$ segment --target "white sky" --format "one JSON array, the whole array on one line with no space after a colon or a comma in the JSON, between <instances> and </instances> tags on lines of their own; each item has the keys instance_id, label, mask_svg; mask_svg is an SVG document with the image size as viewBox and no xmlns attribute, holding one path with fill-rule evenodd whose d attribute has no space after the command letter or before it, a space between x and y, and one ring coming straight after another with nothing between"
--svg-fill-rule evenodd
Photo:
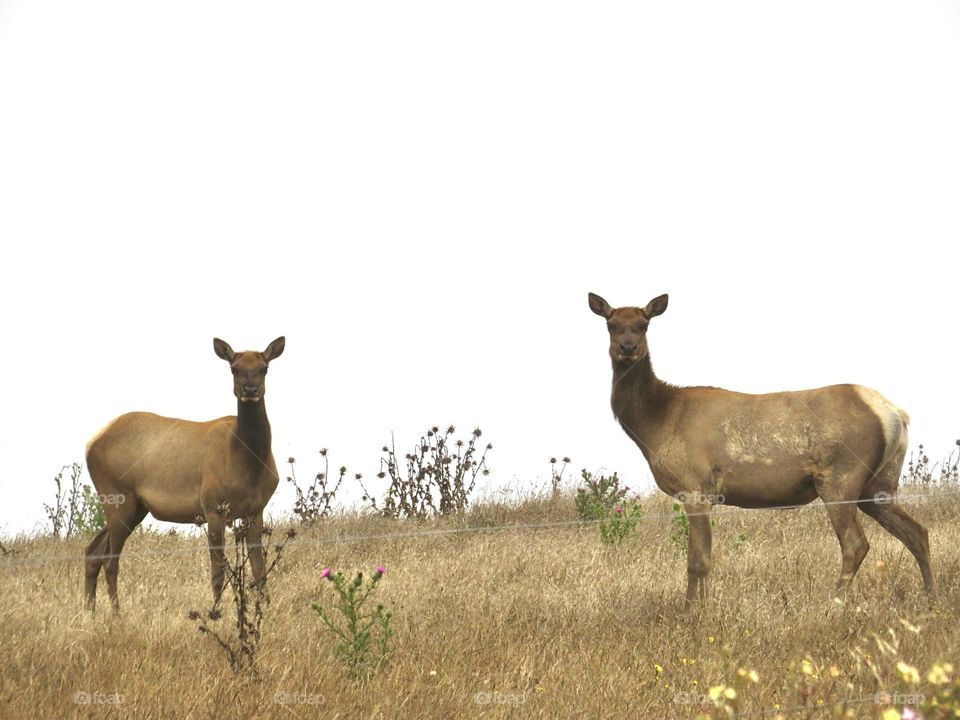
<instances>
[{"instance_id":1,"label":"white sky","mask_svg":"<svg viewBox=\"0 0 960 720\"><path fill-rule=\"evenodd\" d=\"M278 463L295 454L303 479L319 468L318 448L372 478L392 429L402 450L433 422L482 427L493 444L491 482L523 488L545 481L551 454L570 454L576 467L617 469L634 488L653 486L642 457L610 415L606 328L587 308L588 289L621 306L670 292L670 308L651 328L650 345L659 376L673 382L766 392L853 381L877 387L914 416L912 440L944 453L960 433L957 349L960 207L960 4L928 1L678 2L283 2L0 0L0 216L4 410L0 415L0 532L30 529L40 522L59 466L81 459L85 441L114 415L136 409L198 420L234 412L229 370L211 349L214 335L241 349L259 349L285 333L287 352L273 364L266 393ZM271 508L288 510L291 496L283 482Z\"/></svg>"}]
</instances>

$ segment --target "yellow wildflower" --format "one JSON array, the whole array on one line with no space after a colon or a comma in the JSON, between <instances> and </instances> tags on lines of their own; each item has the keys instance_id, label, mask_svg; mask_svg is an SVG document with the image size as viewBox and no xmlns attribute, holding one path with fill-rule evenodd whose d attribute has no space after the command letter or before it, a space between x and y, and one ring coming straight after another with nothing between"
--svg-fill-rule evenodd
<instances>
[{"instance_id":1,"label":"yellow wildflower","mask_svg":"<svg viewBox=\"0 0 960 720\"><path fill-rule=\"evenodd\" d=\"M935 685L941 685L950 682L949 671L952 671L952 666L948 664L943 665L936 663L928 674L927 678L929 682Z\"/></svg>"},{"instance_id":2,"label":"yellow wildflower","mask_svg":"<svg viewBox=\"0 0 960 720\"><path fill-rule=\"evenodd\" d=\"M901 661L897 662L897 668L903 680L911 684L918 684L920 681L920 675L916 668Z\"/></svg>"}]
</instances>

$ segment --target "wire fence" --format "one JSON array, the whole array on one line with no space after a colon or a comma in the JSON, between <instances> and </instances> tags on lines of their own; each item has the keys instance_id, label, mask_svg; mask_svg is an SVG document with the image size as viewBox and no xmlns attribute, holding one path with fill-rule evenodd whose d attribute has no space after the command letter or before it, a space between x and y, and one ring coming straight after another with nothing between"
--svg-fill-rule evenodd
<instances>
[{"instance_id":1,"label":"wire fence","mask_svg":"<svg viewBox=\"0 0 960 720\"><path fill-rule=\"evenodd\" d=\"M593 526L604 521L599 519L570 519L523 523L483 524L443 528L420 528L408 531L369 533L318 538L294 538L286 541L286 547L313 547L361 543L373 541L389 541L517 531L530 531ZM869 500L813 501L807 503L748 508L729 505L719 505L711 511L687 513L687 517L702 515L720 518L746 513L810 509L839 504L888 504L896 502L902 505L919 504L934 499L960 495L960 488L954 489L941 489L935 492L890 495L881 493ZM75 553L35 558L20 556L18 547L8 549L0 561L0 569L35 564L84 561L83 553ZM123 552L122 557L127 558L189 555L210 549L206 543L197 543L191 546L179 548L130 549ZM656 521L673 520L678 514L672 511L645 512L642 519ZM385 522L408 522L403 520L381 519ZM371 515L366 518L381 520L377 515ZM108 558L113 556L106 554L98 557ZM291 526L296 527L297 521L292 521ZM960 514L960 502L956 507ZM366 519L360 514L357 519Z\"/></svg>"}]
</instances>

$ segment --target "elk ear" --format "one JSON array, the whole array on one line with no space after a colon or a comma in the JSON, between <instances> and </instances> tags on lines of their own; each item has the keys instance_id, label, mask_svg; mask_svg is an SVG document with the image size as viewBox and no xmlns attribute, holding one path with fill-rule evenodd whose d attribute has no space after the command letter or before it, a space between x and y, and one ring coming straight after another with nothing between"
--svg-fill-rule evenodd
<instances>
[{"instance_id":1,"label":"elk ear","mask_svg":"<svg viewBox=\"0 0 960 720\"><path fill-rule=\"evenodd\" d=\"M285 347L285 337L281 336L270 343L270 344L263 353L264 359L269 362L280 356L283 352Z\"/></svg>"},{"instance_id":2,"label":"elk ear","mask_svg":"<svg viewBox=\"0 0 960 720\"><path fill-rule=\"evenodd\" d=\"M218 338L214 338L213 343L215 353L222 359L232 363L236 354L228 343Z\"/></svg>"},{"instance_id":3,"label":"elk ear","mask_svg":"<svg viewBox=\"0 0 960 720\"><path fill-rule=\"evenodd\" d=\"M663 294L651 300L644 309L644 311L648 319L654 317L661 315L667 308L668 302L668 294Z\"/></svg>"},{"instance_id":4,"label":"elk ear","mask_svg":"<svg viewBox=\"0 0 960 720\"><path fill-rule=\"evenodd\" d=\"M596 314L608 319L613 311L613 310L607 301L600 296L590 292L588 294L588 298L590 309Z\"/></svg>"}]
</instances>

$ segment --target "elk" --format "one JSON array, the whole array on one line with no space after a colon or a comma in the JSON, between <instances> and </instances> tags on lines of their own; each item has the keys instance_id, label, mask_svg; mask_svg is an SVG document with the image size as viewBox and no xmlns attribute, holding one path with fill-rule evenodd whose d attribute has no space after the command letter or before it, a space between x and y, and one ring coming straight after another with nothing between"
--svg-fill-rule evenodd
<instances>
[{"instance_id":1,"label":"elk","mask_svg":"<svg viewBox=\"0 0 960 720\"><path fill-rule=\"evenodd\" d=\"M97 493L116 500L105 504L106 526L92 540L85 550L85 590L88 609L94 610L99 571L103 566L112 607L119 611L117 581L120 555L127 538L148 513L159 520L177 523L207 523L214 603L219 604L224 584L224 533L227 522L240 518L249 518L249 555L254 581L262 587L266 577L262 544L263 510L278 485L278 475L271 449L271 430L264 403L265 381L269 363L283 353L286 338L280 336L263 351L236 352L225 342L215 337L213 344L216 355L229 363L233 376L233 392L237 401L237 415L204 422L195 422L143 412L126 413L113 420L87 444L86 464Z\"/></svg>"},{"instance_id":2,"label":"elk","mask_svg":"<svg viewBox=\"0 0 960 720\"><path fill-rule=\"evenodd\" d=\"M649 322L667 309L667 294L652 299L645 307L612 307L600 296L589 292L589 309L606 320L613 373L611 404L615 418L645 456L658 488L681 501L689 518L686 604L705 597L711 562L711 509L717 503L749 508L800 507L820 497L838 539L842 556L841 572L834 591L840 596L851 582L869 549L857 512L866 513L906 546L918 563L926 591L932 598L935 588L930 563L928 532L894 499L907 447L908 415L874 389L848 383L801 391L749 394L712 387L678 387L660 380L653 371L647 340Z\"/></svg>"}]
</instances>

